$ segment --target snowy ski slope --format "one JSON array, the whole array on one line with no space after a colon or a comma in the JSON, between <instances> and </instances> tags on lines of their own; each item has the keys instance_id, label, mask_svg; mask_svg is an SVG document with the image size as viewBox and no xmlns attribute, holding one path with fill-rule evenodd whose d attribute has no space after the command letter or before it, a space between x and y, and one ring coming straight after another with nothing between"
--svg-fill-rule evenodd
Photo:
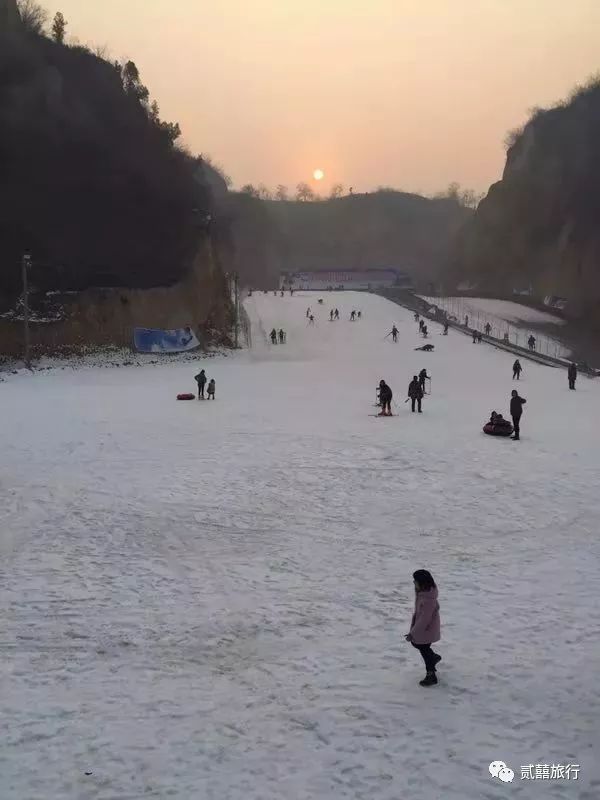
<instances>
[{"instance_id":1,"label":"snowy ski slope","mask_svg":"<svg viewBox=\"0 0 600 800\"><path fill-rule=\"evenodd\" d=\"M51 372L12 376L0 385L0 571L2 619L0 793L1 800L128 800L151 797L184 800L342 800L474 800L510 797L591 800L600 796L597 669L600 626L599 384L582 376L571 393L563 371L526 363L519 389L527 399L520 442L485 437L480 429L492 409L508 413L512 356L431 325L434 354L413 351L421 343L411 314L375 295L329 294L320 308L316 294L248 297L253 351L191 364ZM403 640L413 611L412 570L429 567L439 583L442 623L440 685L426 690L417 685L424 672L418 653ZM520 781L521 764L580 764L579 781ZM202 365L217 382L217 402L175 402L176 393L194 388L193 375ZM404 404L409 379L425 365L434 379L421 416ZM397 417L372 418L375 386L382 377L393 387ZM516 773L512 786L491 778L487 767L493 760L504 760ZM273 326L287 329L288 345L271 347L264 336ZM397 346L384 337L395 321L401 333ZM343 320L328 323L330 300L339 307ZM314 328L306 324L307 305L318 315ZM362 309L364 320L349 323L351 308Z\"/></svg>"}]
</instances>

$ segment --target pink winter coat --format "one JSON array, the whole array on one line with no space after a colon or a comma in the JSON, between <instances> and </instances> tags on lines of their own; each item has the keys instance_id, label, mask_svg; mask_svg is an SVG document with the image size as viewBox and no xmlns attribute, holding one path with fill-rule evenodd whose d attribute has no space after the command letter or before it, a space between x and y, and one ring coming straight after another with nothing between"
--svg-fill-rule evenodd
<instances>
[{"instance_id":1,"label":"pink winter coat","mask_svg":"<svg viewBox=\"0 0 600 800\"><path fill-rule=\"evenodd\" d=\"M415 611L412 618L410 633L412 640L415 644L431 644L440 640L440 621L438 597L438 591L436 587L426 591L420 591L416 593L415 604Z\"/></svg>"}]
</instances>

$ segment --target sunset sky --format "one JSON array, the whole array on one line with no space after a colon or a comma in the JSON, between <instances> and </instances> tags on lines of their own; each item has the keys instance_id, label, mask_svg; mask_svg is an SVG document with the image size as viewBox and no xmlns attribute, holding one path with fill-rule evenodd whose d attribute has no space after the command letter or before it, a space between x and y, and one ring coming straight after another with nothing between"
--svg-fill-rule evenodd
<instances>
[{"instance_id":1,"label":"sunset sky","mask_svg":"<svg viewBox=\"0 0 600 800\"><path fill-rule=\"evenodd\" d=\"M427 193L444 189L452 180L482 192L502 174L505 133L525 121L530 108L553 103L600 69L600 0L211 0L54 0L56 7L43 0L50 12L63 11L69 23L68 34L86 44L105 45L113 58L135 60L165 119L181 122L185 142L194 152L210 154L232 178L236 187L248 182L294 187L299 181L310 181L316 168L324 170L323 190L338 182L362 192L383 185Z\"/></svg>"}]
</instances>

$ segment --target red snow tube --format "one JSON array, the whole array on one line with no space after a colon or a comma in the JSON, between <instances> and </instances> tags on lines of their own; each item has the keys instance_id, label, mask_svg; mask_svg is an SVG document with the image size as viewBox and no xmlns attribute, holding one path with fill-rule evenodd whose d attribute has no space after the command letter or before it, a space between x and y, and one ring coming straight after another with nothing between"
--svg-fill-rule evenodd
<instances>
[{"instance_id":1,"label":"red snow tube","mask_svg":"<svg viewBox=\"0 0 600 800\"><path fill-rule=\"evenodd\" d=\"M508 420L504 420L504 422L499 424L498 423L494 424L490 422L486 423L483 428L483 432L489 435L496 436L502 436L507 437L512 435L513 431L513 426Z\"/></svg>"},{"instance_id":2,"label":"red snow tube","mask_svg":"<svg viewBox=\"0 0 600 800\"><path fill-rule=\"evenodd\" d=\"M181 393L177 395L177 400L191 400L195 399L195 395L191 393Z\"/></svg>"}]
</instances>

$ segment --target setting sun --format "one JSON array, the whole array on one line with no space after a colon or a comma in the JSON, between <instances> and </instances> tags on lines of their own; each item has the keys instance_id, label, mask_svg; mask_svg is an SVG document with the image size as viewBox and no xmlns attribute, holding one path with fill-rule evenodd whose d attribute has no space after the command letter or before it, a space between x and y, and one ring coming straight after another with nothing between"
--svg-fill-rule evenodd
<instances>
[{"instance_id":1,"label":"setting sun","mask_svg":"<svg viewBox=\"0 0 600 800\"><path fill-rule=\"evenodd\" d=\"M317 181L322 181L325 175L324 171L321 169L316 169L313 174L313 178Z\"/></svg>"}]
</instances>

